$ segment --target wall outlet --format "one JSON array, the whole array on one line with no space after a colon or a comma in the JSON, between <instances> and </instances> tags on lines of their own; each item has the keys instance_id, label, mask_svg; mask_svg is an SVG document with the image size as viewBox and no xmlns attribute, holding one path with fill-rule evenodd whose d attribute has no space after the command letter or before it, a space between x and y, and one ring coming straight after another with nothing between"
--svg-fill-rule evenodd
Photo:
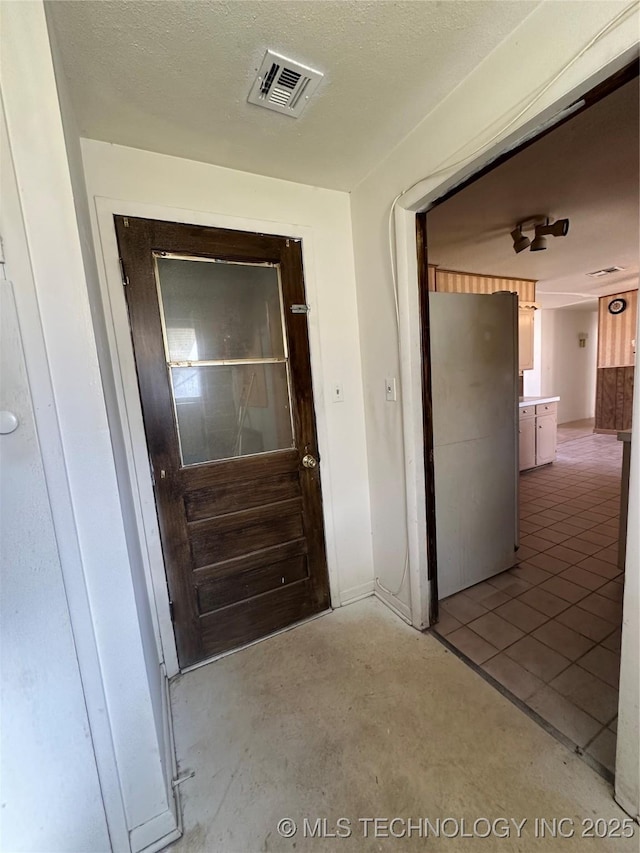
<instances>
[{"instance_id":1,"label":"wall outlet","mask_svg":"<svg viewBox=\"0 0 640 853\"><path fill-rule=\"evenodd\" d=\"M392 378L387 378L385 381L385 391L386 401L393 402L397 401L396 380L395 376Z\"/></svg>"},{"instance_id":2,"label":"wall outlet","mask_svg":"<svg viewBox=\"0 0 640 853\"><path fill-rule=\"evenodd\" d=\"M344 396L342 383L338 383L333 386L333 390L332 397L334 403L343 402Z\"/></svg>"}]
</instances>

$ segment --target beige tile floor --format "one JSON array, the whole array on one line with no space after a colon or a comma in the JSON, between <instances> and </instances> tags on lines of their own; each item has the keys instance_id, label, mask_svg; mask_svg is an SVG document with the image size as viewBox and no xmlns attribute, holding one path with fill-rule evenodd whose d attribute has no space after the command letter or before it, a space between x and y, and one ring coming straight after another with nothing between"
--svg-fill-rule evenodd
<instances>
[{"instance_id":1,"label":"beige tile floor","mask_svg":"<svg viewBox=\"0 0 640 853\"><path fill-rule=\"evenodd\" d=\"M439 634L568 739L610 772L614 771L623 577L617 566L617 545L622 447L613 435L593 435L583 429L581 436L559 444L556 463L520 475L521 546L516 567L440 602Z\"/></svg>"},{"instance_id":2,"label":"beige tile floor","mask_svg":"<svg viewBox=\"0 0 640 853\"><path fill-rule=\"evenodd\" d=\"M558 426L557 437L558 444L584 437L593 434L593 430L595 423L595 418L589 418L565 423Z\"/></svg>"}]
</instances>

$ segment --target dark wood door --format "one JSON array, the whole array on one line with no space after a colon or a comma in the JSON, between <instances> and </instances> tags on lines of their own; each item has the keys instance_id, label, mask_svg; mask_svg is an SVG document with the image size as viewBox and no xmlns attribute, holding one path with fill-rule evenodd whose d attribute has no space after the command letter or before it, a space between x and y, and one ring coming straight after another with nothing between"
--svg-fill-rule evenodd
<instances>
[{"instance_id":1,"label":"dark wood door","mask_svg":"<svg viewBox=\"0 0 640 853\"><path fill-rule=\"evenodd\" d=\"M329 607L317 442L313 402L301 246L295 239L135 218L115 217L143 414L179 659L182 667L259 638Z\"/></svg>"}]
</instances>

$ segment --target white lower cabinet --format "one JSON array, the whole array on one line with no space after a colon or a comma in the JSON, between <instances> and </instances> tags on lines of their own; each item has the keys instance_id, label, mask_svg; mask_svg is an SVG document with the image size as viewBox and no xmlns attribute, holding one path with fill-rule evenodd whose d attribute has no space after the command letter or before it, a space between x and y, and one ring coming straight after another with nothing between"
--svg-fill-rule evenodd
<instances>
[{"instance_id":1,"label":"white lower cabinet","mask_svg":"<svg viewBox=\"0 0 640 853\"><path fill-rule=\"evenodd\" d=\"M556 454L556 436L557 432L556 413L552 414L547 414L535 417L536 427L535 431L536 437L535 465L541 465L546 464L554 461Z\"/></svg>"},{"instance_id":2,"label":"white lower cabinet","mask_svg":"<svg viewBox=\"0 0 640 853\"><path fill-rule=\"evenodd\" d=\"M519 470L521 471L554 462L556 455L557 421L557 403L549 403L520 407L519 414Z\"/></svg>"},{"instance_id":3,"label":"white lower cabinet","mask_svg":"<svg viewBox=\"0 0 640 853\"><path fill-rule=\"evenodd\" d=\"M519 470L525 470L536 466L536 421L535 416L527 418L521 418L519 424Z\"/></svg>"}]
</instances>

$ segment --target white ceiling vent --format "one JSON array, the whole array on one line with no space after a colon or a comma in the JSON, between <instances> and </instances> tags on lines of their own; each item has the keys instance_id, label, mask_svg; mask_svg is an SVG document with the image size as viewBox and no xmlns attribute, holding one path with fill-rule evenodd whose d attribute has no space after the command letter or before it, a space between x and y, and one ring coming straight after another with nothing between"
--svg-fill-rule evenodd
<instances>
[{"instance_id":1,"label":"white ceiling vent","mask_svg":"<svg viewBox=\"0 0 640 853\"><path fill-rule=\"evenodd\" d=\"M295 118L301 114L324 75L320 72L293 61L268 49L248 97L249 102Z\"/></svg>"},{"instance_id":2,"label":"white ceiling vent","mask_svg":"<svg viewBox=\"0 0 640 853\"><path fill-rule=\"evenodd\" d=\"M627 269L619 266L610 266L612 267L605 268L592 272L586 274L587 276L597 278L609 275Z\"/></svg>"}]
</instances>

